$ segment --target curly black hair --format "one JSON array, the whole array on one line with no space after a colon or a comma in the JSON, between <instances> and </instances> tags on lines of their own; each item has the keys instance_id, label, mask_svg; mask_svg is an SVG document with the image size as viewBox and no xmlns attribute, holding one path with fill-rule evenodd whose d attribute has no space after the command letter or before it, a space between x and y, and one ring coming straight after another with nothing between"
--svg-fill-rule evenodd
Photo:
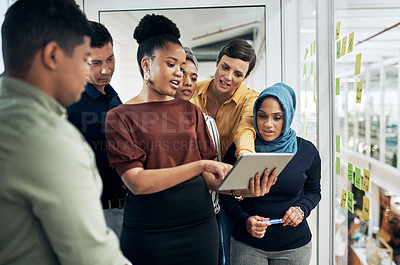
<instances>
[{"instance_id":1,"label":"curly black hair","mask_svg":"<svg viewBox=\"0 0 400 265\"><path fill-rule=\"evenodd\" d=\"M166 48L168 43L174 43L182 46L179 40L180 36L180 32L175 23L166 17L162 15L151 14L147 14L142 18L137 26L134 31L133 36L136 40L139 45L137 53L137 60L140 70L141 74L143 78L143 70L141 67L141 61L143 57L147 56L152 57L155 50L160 49Z\"/></svg>"}]
</instances>

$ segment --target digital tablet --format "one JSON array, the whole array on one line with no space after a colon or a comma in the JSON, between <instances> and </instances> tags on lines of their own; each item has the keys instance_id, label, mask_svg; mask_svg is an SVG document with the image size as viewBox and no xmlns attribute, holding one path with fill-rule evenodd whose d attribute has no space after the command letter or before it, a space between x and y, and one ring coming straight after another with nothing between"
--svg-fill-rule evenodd
<instances>
[{"instance_id":1,"label":"digital tablet","mask_svg":"<svg viewBox=\"0 0 400 265\"><path fill-rule=\"evenodd\" d=\"M288 162L292 159L293 155L292 153L243 153L236 162L231 170L224 179L218 186L217 190L226 190L245 189L249 188L249 184L250 178L255 176L259 172L262 178L264 172L267 167L271 173L274 168L278 169L277 170L276 177L284 169Z\"/></svg>"}]
</instances>

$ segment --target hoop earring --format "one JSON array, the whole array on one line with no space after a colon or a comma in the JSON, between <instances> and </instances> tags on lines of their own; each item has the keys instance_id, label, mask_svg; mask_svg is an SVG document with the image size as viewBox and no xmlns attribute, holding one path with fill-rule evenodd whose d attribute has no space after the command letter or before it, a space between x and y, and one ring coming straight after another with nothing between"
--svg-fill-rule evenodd
<instances>
[{"instance_id":1,"label":"hoop earring","mask_svg":"<svg viewBox=\"0 0 400 265\"><path fill-rule=\"evenodd\" d=\"M146 72L144 74L144 80L146 85L150 84L149 83L149 74L150 73Z\"/></svg>"}]
</instances>

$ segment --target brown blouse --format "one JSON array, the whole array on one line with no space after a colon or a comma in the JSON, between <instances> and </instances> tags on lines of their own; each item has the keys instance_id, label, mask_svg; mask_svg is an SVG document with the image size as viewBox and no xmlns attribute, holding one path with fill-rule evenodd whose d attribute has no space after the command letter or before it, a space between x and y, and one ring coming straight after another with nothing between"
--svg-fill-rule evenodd
<instances>
[{"instance_id":1,"label":"brown blouse","mask_svg":"<svg viewBox=\"0 0 400 265\"><path fill-rule=\"evenodd\" d=\"M145 169L157 169L177 166L202 159L212 159L218 155L217 151L214 145L202 113L197 106L189 102L178 99L169 101L153 102L134 104L123 104L109 111L106 118L106 135L108 146L108 155L111 166L115 168L120 176L129 169L137 167L141 167Z\"/></svg>"}]
</instances>

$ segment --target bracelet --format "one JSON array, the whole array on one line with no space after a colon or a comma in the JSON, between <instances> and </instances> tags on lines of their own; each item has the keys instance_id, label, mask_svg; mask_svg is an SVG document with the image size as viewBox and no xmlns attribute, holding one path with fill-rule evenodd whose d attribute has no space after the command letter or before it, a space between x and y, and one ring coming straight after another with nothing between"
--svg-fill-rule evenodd
<instances>
[{"instance_id":1,"label":"bracelet","mask_svg":"<svg viewBox=\"0 0 400 265\"><path fill-rule=\"evenodd\" d=\"M234 190L231 190L232 194L236 200L241 201L245 198L241 195L236 195L234 194Z\"/></svg>"},{"instance_id":2,"label":"bracelet","mask_svg":"<svg viewBox=\"0 0 400 265\"><path fill-rule=\"evenodd\" d=\"M294 208L298 209L300 212L303 218L304 218L304 211L300 208L302 207L296 206Z\"/></svg>"}]
</instances>

